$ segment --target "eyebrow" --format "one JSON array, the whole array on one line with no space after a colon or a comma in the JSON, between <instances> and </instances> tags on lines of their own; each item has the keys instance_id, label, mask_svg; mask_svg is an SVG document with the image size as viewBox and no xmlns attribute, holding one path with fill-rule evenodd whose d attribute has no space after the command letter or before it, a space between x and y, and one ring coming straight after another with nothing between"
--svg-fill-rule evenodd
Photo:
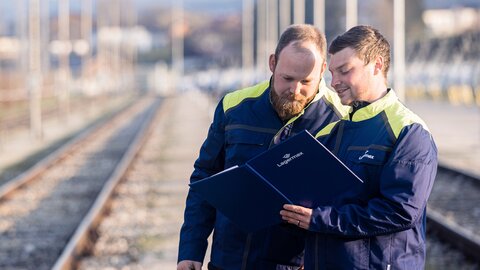
<instances>
[{"instance_id":1,"label":"eyebrow","mask_svg":"<svg viewBox=\"0 0 480 270\"><path fill-rule=\"evenodd\" d=\"M345 63L343 64L338 67L334 68L334 70L339 70L343 68L343 67L347 65L347 63ZM328 69L331 73L332 70L330 66L329 67Z\"/></svg>"}]
</instances>

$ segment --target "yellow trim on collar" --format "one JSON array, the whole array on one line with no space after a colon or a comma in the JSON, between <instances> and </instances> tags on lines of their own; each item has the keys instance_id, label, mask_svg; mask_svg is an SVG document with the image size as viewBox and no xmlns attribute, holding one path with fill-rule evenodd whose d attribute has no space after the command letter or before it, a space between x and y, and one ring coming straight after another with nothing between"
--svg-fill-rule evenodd
<instances>
[{"instance_id":1,"label":"yellow trim on collar","mask_svg":"<svg viewBox=\"0 0 480 270\"><path fill-rule=\"evenodd\" d=\"M421 118L411 111L400 102L395 92L391 88L386 95L380 99L364 107L357 110L352 117L352 121L355 122L363 121L374 117L380 113L380 112L385 111L389 124L396 138L398 137L402 129L406 126L416 123L422 125L424 129L428 131L428 128L424 122Z\"/></svg>"},{"instance_id":2,"label":"yellow trim on collar","mask_svg":"<svg viewBox=\"0 0 480 270\"><path fill-rule=\"evenodd\" d=\"M392 105L396 102L398 102L398 98L393 90L389 90L386 95L378 100L368 105L357 110L353 115L352 120L353 122L357 122L369 119L375 116L386 109Z\"/></svg>"},{"instance_id":3,"label":"yellow trim on collar","mask_svg":"<svg viewBox=\"0 0 480 270\"><path fill-rule=\"evenodd\" d=\"M258 97L263 94L268 87L269 85L269 80L266 80L256 85L229 93L224 97L223 102L223 106L224 112L238 105L243 101L246 99L250 98L254 98Z\"/></svg>"},{"instance_id":4,"label":"yellow trim on collar","mask_svg":"<svg viewBox=\"0 0 480 270\"><path fill-rule=\"evenodd\" d=\"M258 97L263 94L269 86L270 80L266 80L256 85L229 93L224 97L223 102L223 106L224 112L238 105L246 99L250 98L254 98ZM341 104L337 96L338 103L332 95L332 91L327 88L324 79L322 78L319 85L319 90L312 101L306 106L306 108L311 104L316 101L320 99L325 95L327 99L335 105L343 115L343 108L341 108ZM302 115L303 115L304 111L302 111L295 119Z\"/></svg>"},{"instance_id":5,"label":"yellow trim on collar","mask_svg":"<svg viewBox=\"0 0 480 270\"><path fill-rule=\"evenodd\" d=\"M353 116L352 122L358 122L370 119L374 117L383 111L385 112L387 118L388 124L391 128L395 137L397 139L402 129L406 126L416 123L420 124L425 130L429 131L427 126L421 118L410 110L398 100L398 98L392 88L384 97L364 107L357 110ZM330 134L332 130L339 121L330 123L326 126L315 135L316 138ZM345 121L349 121L348 113L342 120Z\"/></svg>"}]
</instances>

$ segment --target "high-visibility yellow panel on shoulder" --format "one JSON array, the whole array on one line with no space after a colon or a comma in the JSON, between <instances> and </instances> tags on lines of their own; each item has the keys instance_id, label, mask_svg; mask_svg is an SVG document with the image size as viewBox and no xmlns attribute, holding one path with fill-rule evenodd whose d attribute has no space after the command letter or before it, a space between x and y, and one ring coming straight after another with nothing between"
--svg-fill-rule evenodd
<instances>
[{"instance_id":1,"label":"high-visibility yellow panel on shoulder","mask_svg":"<svg viewBox=\"0 0 480 270\"><path fill-rule=\"evenodd\" d=\"M315 133L315 138L317 138L330 134L333 129L335 126L339 121L335 121L335 122L330 123L322 129L316 134Z\"/></svg>"},{"instance_id":2,"label":"high-visibility yellow panel on shoulder","mask_svg":"<svg viewBox=\"0 0 480 270\"><path fill-rule=\"evenodd\" d=\"M422 125L425 130L429 131L428 127L422 119L417 115L404 106L402 103L398 102L392 106L388 107L385 111L388 119L388 122L396 138L398 137L403 128L412 124L416 123Z\"/></svg>"},{"instance_id":3,"label":"high-visibility yellow panel on shoulder","mask_svg":"<svg viewBox=\"0 0 480 270\"><path fill-rule=\"evenodd\" d=\"M226 95L225 96L223 100L223 106L224 112L228 111L230 109L235 107L240 104L240 103L246 99L259 97L268 88L269 84L269 80L266 80L254 86L238 90L237 90Z\"/></svg>"}]
</instances>

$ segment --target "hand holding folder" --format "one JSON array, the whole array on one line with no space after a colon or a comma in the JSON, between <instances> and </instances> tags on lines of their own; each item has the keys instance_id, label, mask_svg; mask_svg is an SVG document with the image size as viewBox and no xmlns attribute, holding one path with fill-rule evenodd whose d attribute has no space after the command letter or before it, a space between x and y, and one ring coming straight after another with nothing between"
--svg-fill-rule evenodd
<instances>
[{"instance_id":1,"label":"hand holding folder","mask_svg":"<svg viewBox=\"0 0 480 270\"><path fill-rule=\"evenodd\" d=\"M199 193L203 198L234 223L246 232L251 232L283 222L279 213L284 204L294 204L312 208L323 205L331 205L339 195L355 188L356 185L362 185L363 181L357 176L307 131L303 131L248 161L245 165L232 167L209 177L190 184L192 190Z\"/></svg>"}]
</instances>

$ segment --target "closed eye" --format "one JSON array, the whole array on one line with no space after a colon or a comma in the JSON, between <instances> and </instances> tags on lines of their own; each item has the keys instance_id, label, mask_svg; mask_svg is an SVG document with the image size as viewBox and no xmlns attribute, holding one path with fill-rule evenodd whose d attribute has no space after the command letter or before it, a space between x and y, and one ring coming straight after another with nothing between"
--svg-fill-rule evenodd
<instances>
[{"instance_id":1,"label":"closed eye","mask_svg":"<svg viewBox=\"0 0 480 270\"><path fill-rule=\"evenodd\" d=\"M300 82L304 85L309 85L311 82L311 80L303 80Z\"/></svg>"},{"instance_id":2,"label":"closed eye","mask_svg":"<svg viewBox=\"0 0 480 270\"><path fill-rule=\"evenodd\" d=\"M347 70L341 70L338 72L342 75L344 75L349 74L347 73L351 70L349 69Z\"/></svg>"}]
</instances>

